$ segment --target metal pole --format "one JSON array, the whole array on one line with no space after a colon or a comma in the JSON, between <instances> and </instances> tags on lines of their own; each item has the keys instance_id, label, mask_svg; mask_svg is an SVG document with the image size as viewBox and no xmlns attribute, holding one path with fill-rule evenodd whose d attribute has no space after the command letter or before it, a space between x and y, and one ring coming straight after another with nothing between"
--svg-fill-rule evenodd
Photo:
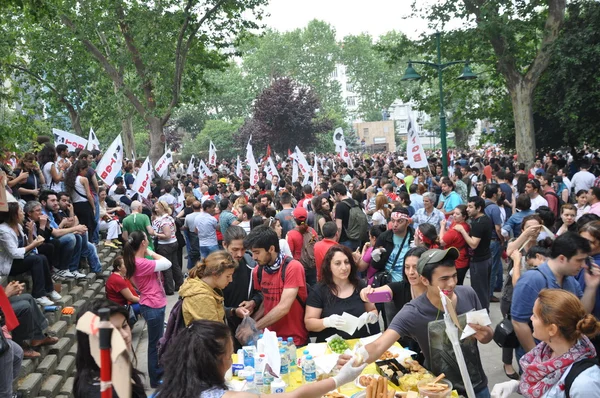
<instances>
[{"instance_id":1,"label":"metal pole","mask_svg":"<svg viewBox=\"0 0 600 398\"><path fill-rule=\"evenodd\" d=\"M442 76L443 70L441 59L441 33L437 31L436 35L437 57L437 64L439 84L440 100L440 136L441 142L442 160L443 176L448 177L447 145L446 138L446 120L444 108L443 78Z\"/></svg>"}]
</instances>

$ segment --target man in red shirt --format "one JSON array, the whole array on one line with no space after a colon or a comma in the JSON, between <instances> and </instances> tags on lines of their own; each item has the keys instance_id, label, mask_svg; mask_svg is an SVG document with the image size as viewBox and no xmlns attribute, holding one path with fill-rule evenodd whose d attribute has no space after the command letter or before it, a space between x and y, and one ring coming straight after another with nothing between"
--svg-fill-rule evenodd
<instances>
[{"instance_id":1,"label":"man in red shirt","mask_svg":"<svg viewBox=\"0 0 600 398\"><path fill-rule=\"evenodd\" d=\"M274 230L264 224L253 229L244 241L244 246L251 250L254 259L259 265L253 269L253 282L255 290L262 292L264 299L264 316L258 320L256 325L259 330L266 328L276 332L278 336L292 337L297 346L306 345L308 338L308 333L304 324L305 305L307 297L307 292L304 269L301 263L296 260L291 260L281 253L279 247L279 239ZM248 337L242 332L235 336L241 341L246 341Z\"/></svg>"},{"instance_id":2,"label":"man in red shirt","mask_svg":"<svg viewBox=\"0 0 600 398\"><path fill-rule=\"evenodd\" d=\"M314 249L314 253L317 276L317 281L321 281L321 267L325 256L330 247L338 244L339 236L337 225L334 221L329 221L324 224L322 228L323 239L315 244Z\"/></svg>"},{"instance_id":3,"label":"man in red shirt","mask_svg":"<svg viewBox=\"0 0 600 398\"><path fill-rule=\"evenodd\" d=\"M307 210L303 207L299 206L294 209L292 213L296 226L293 230L288 231L286 239L287 239L292 255L295 260L301 260L303 247L305 246L305 234L312 234L315 242L318 240L318 236L315 230L307 225L307 221L308 215ZM307 284L311 286L316 284L317 276L316 271L313 265L303 264L305 267L305 276Z\"/></svg>"},{"instance_id":4,"label":"man in red shirt","mask_svg":"<svg viewBox=\"0 0 600 398\"><path fill-rule=\"evenodd\" d=\"M303 188L303 199L301 199L298 203L297 207L302 207L308 211L309 209L309 205L314 197L312 193L312 189L311 185L306 184Z\"/></svg>"}]
</instances>

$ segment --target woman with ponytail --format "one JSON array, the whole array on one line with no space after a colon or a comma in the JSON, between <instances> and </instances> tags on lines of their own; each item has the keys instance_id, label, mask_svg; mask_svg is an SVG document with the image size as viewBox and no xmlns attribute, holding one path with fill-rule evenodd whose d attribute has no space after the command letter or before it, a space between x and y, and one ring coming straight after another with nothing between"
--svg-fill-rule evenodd
<instances>
[{"instance_id":1,"label":"woman with ponytail","mask_svg":"<svg viewBox=\"0 0 600 398\"><path fill-rule=\"evenodd\" d=\"M523 373L520 381L514 380L496 385L491 393L492 397L504 398L517 391L525 397L546 397L551 398L566 397L577 398L598 397L600 393L600 368L596 360L596 351L589 338L600 333L600 323L592 314L587 314L580 300L573 294L563 289L545 289L540 292L534 305L531 319L533 327L533 337L542 342L521 358L520 363ZM567 381L571 372L578 372L570 377L576 376L570 385ZM584 364L591 366L579 368Z\"/></svg>"},{"instance_id":2,"label":"woman with ponytail","mask_svg":"<svg viewBox=\"0 0 600 398\"><path fill-rule=\"evenodd\" d=\"M248 314L247 310L241 307L235 308L224 308L224 301L223 290L232 280L232 276L238 265L229 252L222 250L211 253L203 260L198 262L194 268L189 271L189 276L179 290L179 294L183 301L182 307L184 320L186 326L197 320L208 320L225 323L227 317L235 315L241 318Z\"/></svg>"},{"instance_id":3,"label":"woman with ponytail","mask_svg":"<svg viewBox=\"0 0 600 398\"><path fill-rule=\"evenodd\" d=\"M162 337L165 317L165 311L167 302L165 292L162 284L160 272L171 268L171 262L164 257L154 252L148 247L149 243L144 232L134 230L128 237L123 250L123 258L126 269L126 278L132 280L140 291L140 311L147 323L148 333L148 371L151 388L157 388L163 370L159 368L157 346L158 340Z\"/></svg>"}]
</instances>

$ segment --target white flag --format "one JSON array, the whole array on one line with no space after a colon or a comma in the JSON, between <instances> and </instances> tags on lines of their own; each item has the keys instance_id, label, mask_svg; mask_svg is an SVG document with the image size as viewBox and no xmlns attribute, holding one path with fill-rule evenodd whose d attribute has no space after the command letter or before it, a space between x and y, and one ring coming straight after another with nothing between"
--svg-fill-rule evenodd
<instances>
[{"instance_id":1,"label":"white flag","mask_svg":"<svg viewBox=\"0 0 600 398\"><path fill-rule=\"evenodd\" d=\"M120 133L114 140L98 164L96 170L96 174L108 185L112 185L117 174L122 169L123 155L123 147Z\"/></svg>"},{"instance_id":2,"label":"white flag","mask_svg":"<svg viewBox=\"0 0 600 398\"><path fill-rule=\"evenodd\" d=\"M189 164L187 170L187 175L193 175L194 169L195 169L194 165L194 161L195 157L193 154L192 157L190 159Z\"/></svg>"},{"instance_id":3,"label":"white flag","mask_svg":"<svg viewBox=\"0 0 600 398\"><path fill-rule=\"evenodd\" d=\"M90 151L96 149L96 150L100 150L100 144L92 128L90 128L89 136L88 139L87 143L87 147L86 149Z\"/></svg>"},{"instance_id":4,"label":"white flag","mask_svg":"<svg viewBox=\"0 0 600 398\"><path fill-rule=\"evenodd\" d=\"M314 161L312 172L312 183L313 193L316 188L318 181L318 158L319 157L315 156Z\"/></svg>"},{"instance_id":5,"label":"white flag","mask_svg":"<svg viewBox=\"0 0 600 398\"><path fill-rule=\"evenodd\" d=\"M307 161L305 157L299 148L296 145L295 150L295 155L298 162L298 165L306 180L310 170L310 166Z\"/></svg>"},{"instance_id":6,"label":"white flag","mask_svg":"<svg viewBox=\"0 0 600 398\"><path fill-rule=\"evenodd\" d=\"M135 180L132 186L132 190L140 195L146 199L151 190L150 185L153 173L151 164L149 156L147 157L142 165L139 170Z\"/></svg>"},{"instance_id":7,"label":"white flag","mask_svg":"<svg viewBox=\"0 0 600 398\"><path fill-rule=\"evenodd\" d=\"M280 177L278 172L273 161L271 157L269 157L268 160L267 167L266 165L265 170L268 176L269 180L272 180L272 177L275 176Z\"/></svg>"},{"instance_id":8,"label":"white flag","mask_svg":"<svg viewBox=\"0 0 600 398\"><path fill-rule=\"evenodd\" d=\"M340 126L334 131L333 138L336 153L342 154L343 150L346 146L345 138L344 135L343 130Z\"/></svg>"},{"instance_id":9,"label":"white flag","mask_svg":"<svg viewBox=\"0 0 600 398\"><path fill-rule=\"evenodd\" d=\"M420 138L416 129L416 126L409 113L408 121L407 134L407 152L408 162L411 168L424 168L428 167L427 159L423 148L420 142Z\"/></svg>"},{"instance_id":10,"label":"white flag","mask_svg":"<svg viewBox=\"0 0 600 398\"><path fill-rule=\"evenodd\" d=\"M155 169L158 175L161 177L165 176L168 169L169 164L171 164L173 160L171 151L170 150L166 150L166 152L161 157L158 161L155 166Z\"/></svg>"},{"instance_id":11,"label":"white flag","mask_svg":"<svg viewBox=\"0 0 600 398\"><path fill-rule=\"evenodd\" d=\"M180 192L177 199L177 204L175 208L176 213L179 213L184 207L185 195L185 191L184 186L180 183L182 182L178 182L178 187Z\"/></svg>"},{"instance_id":12,"label":"white flag","mask_svg":"<svg viewBox=\"0 0 600 398\"><path fill-rule=\"evenodd\" d=\"M213 173L212 172L204 162L203 160L200 160L200 163L198 168L201 170L204 175L209 177L212 176Z\"/></svg>"},{"instance_id":13,"label":"white flag","mask_svg":"<svg viewBox=\"0 0 600 398\"><path fill-rule=\"evenodd\" d=\"M216 154L216 148L212 142L213 141L210 141L209 148L209 158L208 163L209 165L216 166L217 157Z\"/></svg>"},{"instance_id":14,"label":"white flag","mask_svg":"<svg viewBox=\"0 0 600 398\"><path fill-rule=\"evenodd\" d=\"M251 135L248 141L246 149L247 151L246 156L246 160L247 164L251 166L254 165L256 166L256 161L253 154L253 150L251 142L251 137L252 139Z\"/></svg>"},{"instance_id":15,"label":"white flag","mask_svg":"<svg viewBox=\"0 0 600 398\"><path fill-rule=\"evenodd\" d=\"M242 168L239 155L237 157L236 172L236 176L241 179L242 179L243 175L242 172Z\"/></svg>"},{"instance_id":16,"label":"white flag","mask_svg":"<svg viewBox=\"0 0 600 398\"><path fill-rule=\"evenodd\" d=\"M292 183L295 183L297 180L298 182L298 173L299 175L298 168L298 163L294 158L293 160L293 166L292 179Z\"/></svg>"},{"instance_id":17,"label":"white flag","mask_svg":"<svg viewBox=\"0 0 600 398\"><path fill-rule=\"evenodd\" d=\"M341 157L343 161L347 164L349 168L353 169L353 163L351 159L348 151L346 146L344 145L341 150L343 151L340 154Z\"/></svg>"},{"instance_id":18,"label":"white flag","mask_svg":"<svg viewBox=\"0 0 600 398\"><path fill-rule=\"evenodd\" d=\"M70 151L74 151L78 148L85 149L89 140L68 132L53 128L52 131L54 136L55 146L60 144L64 144L68 146Z\"/></svg>"}]
</instances>

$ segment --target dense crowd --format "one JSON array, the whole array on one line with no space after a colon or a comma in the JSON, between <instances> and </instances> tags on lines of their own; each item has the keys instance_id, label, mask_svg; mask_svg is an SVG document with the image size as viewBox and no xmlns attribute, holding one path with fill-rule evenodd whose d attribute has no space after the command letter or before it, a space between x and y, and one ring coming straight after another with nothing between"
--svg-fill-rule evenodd
<instances>
[{"instance_id":1,"label":"dense crowd","mask_svg":"<svg viewBox=\"0 0 600 398\"><path fill-rule=\"evenodd\" d=\"M315 175L295 175L291 158L276 157L276 170L261 171L257 184L250 184L249 169L236 173L233 161L221 161L210 167L212 175L186 174L188 167L181 162L171 164L166 174L153 179L148 197L132 190L141 161L125 161L113 184L104 184L94 171L103 154L98 150L69 152L67 146L44 143L38 153L25 153L18 159L5 154L0 167L7 176L9 211L0 213L0 273L15 280L0 290L3 332L9 349L0 356L0 398L10 397L22 358L37 358L39 346L56 344L58 338L44 334L48 325L40 309L62 299L53 283L101 272L98 244L121 250L106 284L107 301L91 301L79 314L109 307L113 323L131 348L131 326L141 314L148 326L148 381L161 397L217 397L244 394L226 390L225 374L231 365L231 354L251 341L253 329L242 326L250 316L259 332L267 328L300 347L336 334L347 340L384 333L357 353L361 360L353 363L343 354L339 360L340 371L335 377L297 389L292 396L319 396L354 379L364 369L355 363L372 363L397 341L417 353L417 359L434 374L444 373L461 395L466 391L450 347L434 335L445 332L440 291L454 304L461 326L466 327L466 313L498 304L518 343L504 346L501 360L509 381L495 386L491 395L503 398L516 391L527 397L564 397L567 382L571 397L600 396L600 369L596 364L600 310L600 161L597 152L542 153L532 166L516 162L516 158L497 149L452 155L445 174L438 153L430 153L428 169L412 169L398 153L350 154L350 164L334 154L320 154ZM460 342L477 398L491 396L477 345L492 343L494 327L470 323L475 335ZM96 396L100 390L98 367L91 358L87 335L78 334L77 374L74 389L75 397ZM159 346L165 344L165 321L180 317L185 328L159 356ZM347 325L343 312L365 321L351 334L341 330ZM143 374L133 369L134 396L144 396ZM167 318L167 297L176 294L182 299ZM30 273L33 283L28 295L18 278ZM181 357L181 347L188 347L195 354Z\"/></svg>"}]
</instances>

